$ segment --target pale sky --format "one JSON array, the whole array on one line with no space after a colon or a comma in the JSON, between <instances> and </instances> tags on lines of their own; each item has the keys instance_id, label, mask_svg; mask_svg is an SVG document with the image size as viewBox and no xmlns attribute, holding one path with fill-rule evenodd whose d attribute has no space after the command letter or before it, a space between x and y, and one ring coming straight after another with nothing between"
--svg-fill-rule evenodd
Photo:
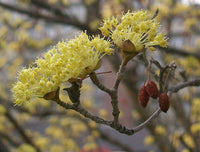
<instances>
[{"instance_id":1,"label":"pale sky","mask_svg":"<svg viewBox=\"0 0 200 152\"><path fill-rule=\"evenodd\" d=\"M200 0L183 0L181 1L185 4L200 4Z\"/></svg>"}]
</instances>

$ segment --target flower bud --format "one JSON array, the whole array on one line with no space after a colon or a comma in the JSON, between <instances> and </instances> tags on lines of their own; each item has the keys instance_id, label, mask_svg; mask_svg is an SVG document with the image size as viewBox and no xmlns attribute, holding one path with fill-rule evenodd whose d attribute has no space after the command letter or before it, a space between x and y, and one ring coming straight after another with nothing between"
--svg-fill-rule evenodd
<instances>
[{"instance_id":1,"label":"flower bud","mask_svg":"<svg viewBox=\"0 0 200 152\"><path fill-rule=\"evenodd\" d=\"M164 112L167 112L169 108L170 104L169 99L169 95L168 97L167 93L162 93L161 95L160 93L159 101L159 105L160 109Z\"/></svg>"},{"instance_id":2,"label":"flower bud","mask_svg":"<svg viewBox=\"0 0 200 152\"><path fill-rule=\"evenodd\" d=\"M124 40L126 41L122 41L121 46L121 47L124 52L133 53L131 52L136 52L136 49L134 44L129 40Z\"/></svg>"},{"instance_id":3,"label":"flower bud","mask_svg":"<svg viewBox=\"0 0 200 152\"><path fill-rule=\"evenodd\" d=\"M159 92L156 84L152 81L148 81L147 85L146 86L146 90L149 96L155 99L159 96Z\"/></svg>"},{"instance_id":4,"label":"flower bud","mask_svg":"<svg viewBox=\"0 0 200 152\"><path fill-rule=\"evenodd\" d=\"M56 95L56 91L52 91L48 93L46 93L43 97L44 99L49 100L53 100Z\"/></svg>"},{"instance_id":5,"label":"flower bud","mask_svg":"<svg viewBox=\"0 0 200 152\"><path fill-rule=\"evenodd\" d=\"M143 85L139 91L138 98L139 103L144 107L146 107L146 105L147 105L149 100L149 96L146 90L146 87Z\"/></svg>"},{"instance_id":6,"label":"flower bud","mask_svg":"<svg viewBox=\"0 0 200 152\"><path fill-rule=\"evenodd\" d=\"M135 56L139 53L135 51L137 50L136 49L134 44L129 40L124 40L126 41L122 41L121 46L121 52L120 52L122 56L122 60L123 60L125 66L134 56Z\"/></svg>"}]
</instances>

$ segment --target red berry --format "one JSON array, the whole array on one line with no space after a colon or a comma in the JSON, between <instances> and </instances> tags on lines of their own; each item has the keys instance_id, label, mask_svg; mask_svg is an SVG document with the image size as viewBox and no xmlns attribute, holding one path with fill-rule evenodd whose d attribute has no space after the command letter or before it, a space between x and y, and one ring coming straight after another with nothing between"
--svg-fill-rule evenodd
<instances>
[{"instance_id":1,"label":"red berry","mask_svg":"<svg viewBox=\"0 0 200 152\"><path fill-rule=\"evenodd\" d=\"M149 96L155 99L159 96L159 92L156 84L152 81L148 81L147 85L146 86L146 90Z\"/></svg>"},{"instance_id":2,"label":"red berry","mask_svg":"<svg viewBox=\"0 0 200 152\"><path fill-rule=\"evenodd\" d=\"M169 99L169 95L168 97L167 93L162 93L159 98L159 105L160 109L164 112L167 112L169 108L170 104Z\"/></svg>"},{"instance_id":3,"label":"red berry","mask_svg":"<svg viewBox=\"0 0 200 152\"><path fill-rule=\"evenodd\" d=\"M149 100L149 96L146 90L146 87L143 85L139 91L138 98L139 103L144 107L146 107L147 104Z\"/></svg>"}]
</instances>

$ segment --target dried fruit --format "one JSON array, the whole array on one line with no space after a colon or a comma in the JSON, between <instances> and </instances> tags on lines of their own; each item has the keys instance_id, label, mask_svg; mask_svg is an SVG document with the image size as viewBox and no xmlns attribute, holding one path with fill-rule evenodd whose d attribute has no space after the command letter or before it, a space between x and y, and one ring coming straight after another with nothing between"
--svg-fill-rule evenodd
<instances>
[{"instance_id":1,"label":"dried fruit","mask_svg":"<svg viewBox=\"0 0 200 152\"><path fill-rule=\"evenodd\" d=\"M156 84L152 81L148 81L147 85L146 86L146 90L149 96L155 99L159 96L159 92Z\"/></svg>"},{"instance_id":2,"label":"dried fruit","mask_svg":"<svg viewBox=\"0 0 200 152\"><path fill-rule=\"evenodd\" d=\"M144 107L146 107L146 105L147 105L149 100L149 96L146 90L146 86L143 85L139 91L138 98L139 103Z\"/></svg>"},{"instance_id":3,"label":"dried fruit","mask_svg":"<svg viewBox=\"0 0 200 152\"><path fill-rule=\"evenodd\" d=\"M159 105L160 109L164 112L167 112L169 108L170 104L169 99L169 95L168 97L167 93L162 93L161 95L160 93L159 101Z\"/></svg>"}]
</instances>

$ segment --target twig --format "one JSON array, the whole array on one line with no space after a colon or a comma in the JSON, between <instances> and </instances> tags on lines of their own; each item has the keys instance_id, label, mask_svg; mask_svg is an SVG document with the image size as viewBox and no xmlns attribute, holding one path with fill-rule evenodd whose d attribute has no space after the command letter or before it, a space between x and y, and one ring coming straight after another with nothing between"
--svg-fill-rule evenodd
<instances>
[{"instance_id":1,"label":"twig","mask_svg":"<svg viewBox=\"0 0 200 152\"><path fill-rule=\"evenodd\" d=\"M125 71L126 69L126 65L123 64L123 61L120 66L119 70L117 74L116 80L114 85L114 89L116 89L117 90L122 79Z\"/></svg>"},{"instance_id":2,"label":"twig","mask_svg":"<svg viewBox=\"0 0 200 152\"><path fill-rule=\"evenodd\" d=\"M108 93L109 95L111 92L111 90L107 88L101 83L99 81L95 72L92 72L89 76L93 83L101 90Z\"/></svg>"},{"instance_id":3,"label":"twig","mask_svg":"<svg viewBox=\"0 0 200 152\"><path fill-rule=\"evenodd\" d=\"M4 143L0 137L0 151L3 152L10 152L10 151L6 145Z\"/></svg>"},{"instance_id":4,"label":"twig","mask_svg":"<svg viewBox=\"0 0 200 152\"><path fill-rule=\"evenodd\" d=\"M33 18L40 19L38 18L43 19L47 20L46 21L59 23L62 24L67 24L72 25L80 29L89 31L90 33L90 29L88 25L83 23L72 20L67 19L61 16L60 17L56 16L48 15L43 14L36 11L31 11L27 9L21 8L17 6L14 6L9 4L3 3L0 1L0 6L6 9L20 13L25 14Z\"/></svg>"},{"instance_id":5,"label":"twig","mask_svg":"<svg viewBox=\"0 0 200 152\"><path fill-rule=\"evenodd\" d=\"M188 52L184 50L172 47L168 46L167 48L163 48L158 46L155 47L158 48L166 52L166 53L175 54L185 57L190 56L192 56L198 59L200 58L200 53L196 53Z\"/></svg>"},{"instance_id":6,"label":"twig","mask_svg":"<svg viewBox=\"0 0 200 152\"><path fill-rule=\"evenodd\" d=\"M158 117L161 112L160 108L158 108L149 118L138 126L134 128L135 132L137 132L144 128L146 126L153 120L157 117Z\"/></svg>"},{"instance_id":7,"label":"twig","mask_svg":"<svg viewBox=\"0 0 200 152\"><path fill-rule=\"evenodd\" d=\"M69 19L71 18L59 8L54 5L51 5L45 2L46 1L34 0L29 1L32 3L32 4L45 9L49 11L55 13L53 14L68 18Z\"/></svg>"},{"instance_id":8,"label":"twig","mask_svg":"<svg viewBox=\"0 0 200 152\"><path fill-rule=\"evenodd\" d=\"M94 128L89 125L88 120L84 119L82 119L82 118L77 112L77 114L72 117L74 117L81 121L87 126L89 134L90 133L92 133L92 131L97 131L100 135L101 139L102 139L110 143L111 144L115 145L119 147L124 151L129 152L134 152L133 149L132 149L127 145L124 144L120 142L116 139L112 138L107 134L102 131L99 127L95 128L97 127Z\"/></svg>"},{"instance_id":9,"label":"twig","mask_svg":"<svg viewBox=\"0 0 200 152\"><path fill-rule=\"evenodd\" d=\"M152 21L156 16L157 18L158 12L159 14L159 9L157 8L152 18Z\"/></svg>"},{"instance_id":10,"label":"twig","mask_svg":"<svg viewBox=\"0 0 200 152\"><path fill-rule=\"evenodd\" d=\"M12 145L16 147L17 147L21 144L20 143L16 141L8 135L2 132L0 132L0 137L4 138L4 139L10 143Z\"/></svg>"},{"instance_id":11,"label":"twig","mask_svg":"<svg viewBox=\"0 0 200 152\"><path fill-rule=\"evenodd\" d=\"M114 118L113 123L113 124L115 127L118 123L119 115L120 113L118 105L118 100L117 91L114 87L114 89L112 89L112 93L110 95L112 100L111 101L112 107L113 109L112 114Z\"/></svg>"},{"instance_id":12,"label":"twig","mask_svg":"<svg viewBox=\"0 0 200 152\"><path fill-rule=\"evenodd\" d=\"M76 106L68 104L59 100L56 100L55 102L66 109L71 109L76 111L79 112L79 113L87 118L88 118L96 122L97 123L108 125L110 126L112 123L111 121L107 121L97 116L95 116L90 113L86 110L80 105Z\"/></svg>"},{"instance_id":13,"label":"twig","mask_svg":"<svg viewBox=\"0 0 200 152\"><path fill-rule=\"evenodd\" d=\"M103 124L109 126L114 129L121 133L129 135L132 135L139 131L145 127L161 113L160 109L157 109L146 121L139 125L134 128L130 129L129 129L122 125L116 122L114 126L114 121L109 121L94 115L90 113L79 104L78 106L65 103L58 99L56 101L54 98L53 102L54 101L61 106L66 109L71 109L79 113L85 117L90 119L96 122L96 123Z\"/></svg>"},{"instance_id":14,"label":"twig","mask_svg":"<svg viewBox=\"0 0 200 152\"><path fill-rule=\"evenodd\" d=\"M118 105L118 95L117 97L118 92L118 88L120 83L123 78L124 73L126 68L126 64L122 61L122 62L120 66L119 70L117 74L116 80L114 86L111 90L113 91L109 94L112 100L111 99L111 103L113 108L113 112L112 113L114 118L113 122L114 120L113 125L116 126L118 124L120 111Z\"/></svg>"},{"instance_id":15,"label":"twig","mask_svg":"<svg viewBox=\"0 0 200 152\"><path fill-rule=\"evenodd\" d=\"M134 150L126 145L125 145L121 142L117 140L114 138L113 138L107 134L103 132L99 129L98 130L99 134L100 132L100 137L104 140L112 144L119 146L121 148L122 148L123 151L128 152L134 152Z\"/></svg>"},{"instance_id":16,"label":"twig","mask_svg":"<svg viewBox=\"0 0 200 152\"><path fill-rule=\"evenodd\" d=\"M33 146L37 151L37 152L41 152L41 151L35 144L31 139L32 138L30 138L26 135L24 131L19 124L14 118L10 112L8 110L5 115L6 115L6 116L14 126L17 130L25 142Z\"/></svg>"},{"instance_id":17,"label":"twig","mask_svg":"<svg viewBox=\"0 0 200 152\"><path fill-rule=\"evenodd\" d=\"M200 79L195 79L197 80L193 80L185 82L173 87L169 88L169 91L172 93L178 92L180 90L186 87L191 86L200 86Z\"/></svg>"}]
</instances>

